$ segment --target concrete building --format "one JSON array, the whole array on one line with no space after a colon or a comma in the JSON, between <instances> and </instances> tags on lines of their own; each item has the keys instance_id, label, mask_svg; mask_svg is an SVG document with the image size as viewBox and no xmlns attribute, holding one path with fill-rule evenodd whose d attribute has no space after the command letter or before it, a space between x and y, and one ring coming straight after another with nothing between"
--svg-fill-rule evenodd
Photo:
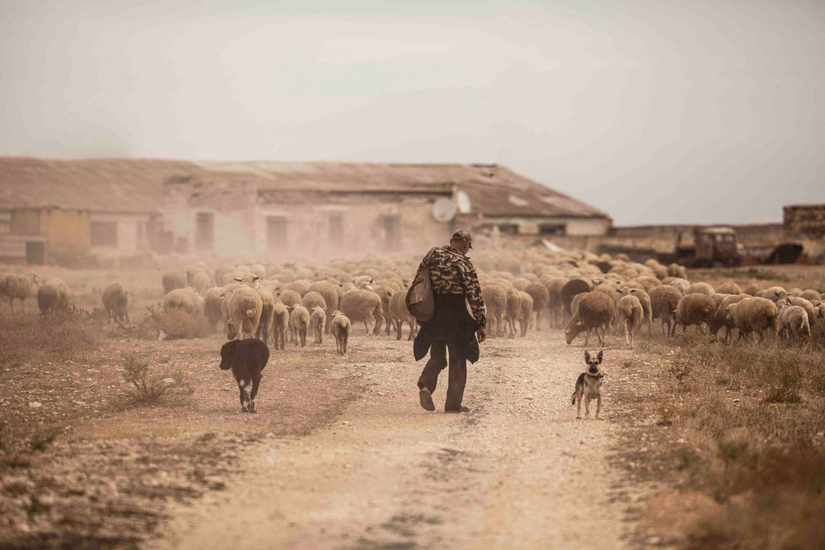
<instances>
[{"instance_id":1,"label":"concrete building","mask_svg":"<svg viewBox=\"0 0 825 550\"><path fill-rule=\"evenodd\" d=\"M533 240L538 236L563 238L605 235L613 222L607 214L497 165L345 163L333 162L193 162L139 159L59 160L0 157L0 209L18 210L54 206L88 212L88 237L75 236L79 241L86 237L89 251L114 250L126 254L148 251L226 255L253 254L263 258L339 255L343 252L353 253L416 250L443 239L457 227L470 227L480 234L506 238Z\"/></svg>"}]
</instances>

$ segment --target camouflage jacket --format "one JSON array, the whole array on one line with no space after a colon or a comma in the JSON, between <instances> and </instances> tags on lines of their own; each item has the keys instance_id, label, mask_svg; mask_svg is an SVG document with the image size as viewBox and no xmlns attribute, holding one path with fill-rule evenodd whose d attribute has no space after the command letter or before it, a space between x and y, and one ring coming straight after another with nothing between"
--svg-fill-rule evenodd
<instances>
[{"instance_id":1,"label":"camouflage jacket","mask_svg":"<svg viewBox=\"0 0 825 550\"><path fill-rule=\"evenodd\" d=\"M477 274L470 260L465 255L449 246L445 245L434 250L429 263L429 270L433 291L437 294L446 294L465 295L474 319L479 327L486 327L486 320L485 307ZM424 269L424 261L422 260L417 273Z\"/></svg>"}]
</instances>

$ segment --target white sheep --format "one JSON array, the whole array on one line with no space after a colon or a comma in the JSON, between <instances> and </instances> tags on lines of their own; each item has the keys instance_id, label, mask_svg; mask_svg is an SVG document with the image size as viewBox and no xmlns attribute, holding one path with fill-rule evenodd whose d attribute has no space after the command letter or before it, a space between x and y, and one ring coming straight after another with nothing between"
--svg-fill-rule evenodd
<instances>
[{"instance_id":1,"label":"white sheep","mask_svg":"<svg viewBox=\"0 0 825 550\"><path fill-rule=\"evenodd\" d=\"M778 309L772 300L760 297L744 298L739 302L726 306L727 319L732 322L739 331L739 339L747 338L749 334L753 333L754 342L758 344L763 339L762 330L772 329L774 333L778 333ZM759 341L756 339L759 334Z\"/></svg>"},{"instance_id":2,"label":"white sheep","mask_svg":"<svg viewBox=\"0 0 825 550\"><path fill-rule=\"evenodd\" d=\"M6 275L2 286L4 294L8 300L12 314L16 314L13 305L13 300L20 300L23 313L25 313L25 301L31 294L34 286L38 280L38 276L33 273L28 273L23 275L10 274Z\"/></svg>"},{"instance_id":3,"label":"white sheep","mask_svg":"<svg viewBox=\"0 0 825 550\"><path fill-rule=\"evenodd\" d=\"M323 344L323 339L324 328L326 325L326 313L324 308L320 306L315 306L312 311L310 318L309 325L313 332L315 337L315 344Z\"/></svg>"},{"instance_id":4,"label":"white sheep","mask_svg":"<svg viewBox=\"0 0 825 550\"><path fill-rule=\"evenodd\" d=\"M310 315L307 309L300 305L291 306L286 306L290 311L289 326L290 330L293 334L296 345L300 344L301 348L306 345L306 339L310 321Z\"/></svg>"},{"instance_id":5,"label":"white sheep","mask_svg":"<svg viewBox=\"0 0 825 550\"><path fill-rule=\"evenodd\" d=\"M348 339L351 332L351 323L348 317L340 311L337 310L333 312L332 319L330 323L330 330L336 340L337 351L340 355L345 356L347 355L347 349Z\"/></svg>"},{"instance_id":6,"label":"white sheep","mask_svg":"<svg viewBox=\"0 0 825 550\"><path fill-rule=\"evenodd\" d=\"M633 350L633 334L635 330L641 323L644 318L644 311L641 302L635 295L629 294L625 294L617 301L615 314L617 322L624 328L627 343L629 348Z\"/></svg>"},{"instance_id":7,"label":"white sheep","mask_svg":"<svg viewBox=\"0 0 825 550\"><path fill-rule=\"evenodd\" d=\"M806 336L811 337L811 333L810 322L808 313L803 307L792 305L788 300L784 299L777 302L778 312L778 333L781 338L786 339L792 338L797 339L801 336Z\"/></svg>"},{"instance_id":8,"label":"white sheep","mask_svg":"<svg viewBox=\"0 0 825 550\"><path fill-rule=\"evenodd\" d=\"M263 308L263 301L257 287L258 276L251 274L247 274L242 277L234 278L241 283L232 293L227 304L228 313L230 318L228 325L228 333L230 339L243 339L247 333L250 338L256 335Z\"/></svg>"}]
</instances>

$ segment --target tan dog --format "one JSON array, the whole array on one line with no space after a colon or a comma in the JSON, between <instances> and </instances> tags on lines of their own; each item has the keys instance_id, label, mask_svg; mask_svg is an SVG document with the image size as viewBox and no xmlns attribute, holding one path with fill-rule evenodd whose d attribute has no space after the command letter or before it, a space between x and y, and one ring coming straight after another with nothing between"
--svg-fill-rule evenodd
<instances>
[{"instance_id":1,"label":"tan dog","mask_svg":"<svg viewBox=\"0 0 825 550\"><path fill-rule=\"evenodd\" d=\"M596 398L597 404L595 418L599 420L599 415L601 407L601 390L603 374L600 366L603 359L603 351L599 351L596 358L592 358L589 352L585 350L585 360L587 364L586 370L578 377L572 397L572 404L577 404L577 419L581 419L581 403L583 397L585 402L585 418L590 418L590 412L589 407L591 399Z\"/></svg>"}]
</instances>

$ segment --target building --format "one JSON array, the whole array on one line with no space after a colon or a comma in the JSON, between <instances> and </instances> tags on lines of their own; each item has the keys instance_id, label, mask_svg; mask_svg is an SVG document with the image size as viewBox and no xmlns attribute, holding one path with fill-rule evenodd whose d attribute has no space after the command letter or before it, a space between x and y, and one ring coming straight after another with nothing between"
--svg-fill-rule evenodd
<instances>
[{"instance_id":1,"label":"building","mask_svg":"<svg viewBox=\"0 0 825 550\"><path fill-rule=\"evenodd\" d=\"M783 207L783 224L786 230L791 234L803 237L819 239L825 237L825 204L808 204L804 205L789 205Z\"/></svg>"},{"instance_id":2,"label":"building","mask_svg":"<svg viewBox=\"0 0 825 550\"><path fill-rule=\"evenodd\" d=\"M51 208L53 212L82 211L88 213L88 229L71 229L73 242L83 241L87 252L114 250L126 254L147 251L229 255L253 254L266 258L337 255L347 251L354 253L417 250L444 239L455 227L469 227L481 233L532 242L537 236L553 238L598 236L606 234L613 222L607 214L497 165L342 163L338 162L195 162L139 159L65 160L0 157L0 209L12 212Z\"/></svg>"}]
</instances>

